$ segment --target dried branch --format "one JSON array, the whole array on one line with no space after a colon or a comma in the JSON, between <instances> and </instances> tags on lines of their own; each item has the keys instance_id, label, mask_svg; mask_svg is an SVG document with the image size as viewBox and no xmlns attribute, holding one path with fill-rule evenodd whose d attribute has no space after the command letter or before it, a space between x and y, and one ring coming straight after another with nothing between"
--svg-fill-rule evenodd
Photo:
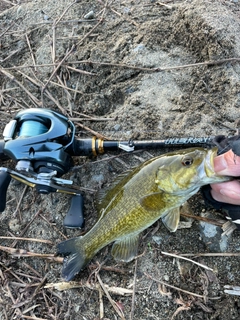
<instances>
[{"instance_id":1,"label":"dried branch","mask_svg":"<svg viewBox=\"0 0 240 320\"><path fill-rule=\"evenodd\" d=\"M133 287L132 300L131 309L130 316L130 320L133 320L134 318L135 301L136 286L137 270L137 264L138 260L136 258L135 263L134 274L133 283Z\"/></svg>"},{"instance_id":2,"label":"dried branch","mask_svg":"<svg viewBox=\"0 0 240 320\"><path fill-rule=\"evenodd\" d=\"M101 18L98 23L80 40L76 45L72 45L71 49L69 51L56 67L50 77L45 84L42 89L43 93L46 89L46 88L56 73L63 64L71 55L75 50L77 46L79 46L94 30L101 24L103 20Z\"/></svg>"},{"instance_id":3,"label":"dried branch","mask_svg":"<svg viewBox=\"0 0 240 320\"><path fill-rule=\"evenodd\" d=\"M31 252L24 249L17 249L9 247L4 246L0 246L0 250L1 250L16 257L34 257L41 258L49 260L53 262L63 263L63 258L61 257L57 257L53 254L43 254Z\"/></svg>"},{"instance_id":4,"label":"dried branch","mask_svg":"<svg viewBox=\"0 0 240 320\"><path fill-rule=\"evenodd\" d=\"M161 254L169 256L176 258L185 260L193 263L199 266L208 270L214 271L213 269L207 266L192 260L179 255L165 252L162 251Z\"/></svg>"},{"instance_id":5,"label":"dried branch","mask_svg":"<svg viewBox=\"0 0 240 320\"><path fill-rule=\"evenodd\" d=\"M204 295L200 295L186 290L184 290L169 284L165 282L154 278L150 275L148 273L144 272L145 275L152 280L156 282L164 285L173 289L187 294L193 296L205 299L206 297ZM221 297L207 297L207 299L216 300L221 299Z\"/></svg>"},{"instance_id":6,"label":"dried branch","mask_svg":"<svg viewBox=\"0 0 240 320\"><path fill-rule=\"evenodd\" d=\"M197 216L182 212L180 214L181 216L193 219L200 221L203 221L207 223L212 224L217 226L222 227L223 225L226 221L227 220L221 220L211 219L204 217Z\"/></svg>"},{"instance_id":7,"label":"dried branch","mask_svg":"<svg viewBox=\"0 0 240 320\"><path fill-rule=\"evenodd\" d=\"M32 48L27 34L25 34L25 35L29 49L30 53L34 66L34 69L36 72L37 68L36 70L36 64Z\"/></svg>"},{"instance_id":8,"label":"dried branch","mask_svg":"<svg viewBox=\"0 0 240 320\"><path fill-rule=\"evenodd\" d=\"M26 89L24 85L19 82L13 75L8 72L3 68L0 65L0 73L1 73L7 77L12 81L16 83L29 97L32 102L38 107L41 107L42 105L41 101L40 101L35 97Z\"/></svg>"},{"instance_id":9,"label":"dried branch","mask_svg":"<svg viewBox=\"0 0 240 320\"><path fill-rule=\"evenodd\" d=\"M96 276L98 280L100 285L107 297L109 301L113 307L116 312L122 320L126 320L122 311L122 310L119 309L116 303L111 297L109 293L107 288L106 287L103 283L98 273L97 272Z\"/></svg>"},{"instance_id":10,"label":"dried branch","mask_svg":"<svg viewBox=\"0 0 240 320\"><path fill-rule=\"evenodd\" d=\"M13 240L15 240L30 241L43 243L50 244L52 245L53 243L52 241L43 239L30 238L18 237L13 236L11 237L4 236L0 236L0 239Z\"/></svg>"}]
</instances>

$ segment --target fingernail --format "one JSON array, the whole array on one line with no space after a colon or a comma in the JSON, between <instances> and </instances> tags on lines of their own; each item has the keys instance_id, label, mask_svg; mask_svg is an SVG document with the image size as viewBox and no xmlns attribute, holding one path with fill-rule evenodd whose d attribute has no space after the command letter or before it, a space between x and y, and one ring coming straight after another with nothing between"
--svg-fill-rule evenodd
<instances>
[{"instance_id":1,"label":"fingernail","mask_svg":"<svg viewBox=\"0 0 240 320\"><path fill-rule=\"evenodd\" d=\"M222 171L227 168L227 163L225 159L224 155L221 155L214 158L214 168L215 172L219 172Z\"/></svg>"},{"instance_id":2,"label":"fingernail","mask_svg":"<svg viewBox=\"0 0 240 320\"><path fill-rule=\"evenodd\" d=\"M219 191L224 197L226 194L225 189L220 189Z\"/></svg>"}]
</instances>

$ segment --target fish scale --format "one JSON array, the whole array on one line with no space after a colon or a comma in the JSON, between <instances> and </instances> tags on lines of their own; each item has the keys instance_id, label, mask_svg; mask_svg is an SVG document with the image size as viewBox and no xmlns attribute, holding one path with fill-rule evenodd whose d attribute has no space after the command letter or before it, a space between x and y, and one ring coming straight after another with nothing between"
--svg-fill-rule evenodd
<instances>
[{"instance_id":1,"label":"fish scale","mask_svg":"<svg viewBox=\"0 0 240 320\"><path fill-rule=\"evenodd\" d=\"M102 193L97 205L100 212L100 217L96 223L89 232L82 236L67 240L62 242L57 245L57 250L58 254L65 256L62 274L65 280L69 281L82 269L83 269L96 254L100 250L107 245L114 242L112 249L112 254L115 260L120 261L131 261L137 254L138 240L140 232L147 228L160 218L170 231L176 231L180 216L179 207L198 191L200 187L206 184L227 181L229 177L219 176L215 174L213 166L213 160L217 152L216 148L209 150L202 148L192 148L170 153L148 160L135 169L129 172L114 184L112 188L108 189L105 194Z\"/></svg>"}]
</instances>

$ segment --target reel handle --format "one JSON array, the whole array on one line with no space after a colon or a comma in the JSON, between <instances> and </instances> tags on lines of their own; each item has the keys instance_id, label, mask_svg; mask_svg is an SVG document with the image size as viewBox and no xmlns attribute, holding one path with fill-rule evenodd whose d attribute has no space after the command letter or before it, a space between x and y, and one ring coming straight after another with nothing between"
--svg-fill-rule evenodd
<instances>
[{"instance_id":1,"label":"reel handle","mask_svg":"<svg viewBox=\"0 0 240 320\"><path fill-rule=\"evenodd\" d=\"M6 154L5 156L4 150L3 152L5 146L5 142L4 140L0 140L0 160L5 161L9 159L9 158Z\"/></svg>"},{"instance_id":2,"label":"reel handle","mask_svg":"<svg viewBox=\"0 0 240 320\"><path fill-rule=\"evenodd\" d=\"M83 211L84 213L83 202L83 198L81 194L77 194L73 196L71 202L71 206L65 218L63 223L64 227L69 228L83 228L84 226L84 216Z\"/></svg>"},{"instance_id":3,"label":"reel handle","mask_svg":"<svg viewBox=\"0 0 240 320\"><path fill-rule=\"evenodd\" d=\"M0 171L0 212L3 212L5 210L6 204L6 197L7 189L10 183L11 179L11 177L9 173L5 171Z\"/></svg>"}]
</instances>

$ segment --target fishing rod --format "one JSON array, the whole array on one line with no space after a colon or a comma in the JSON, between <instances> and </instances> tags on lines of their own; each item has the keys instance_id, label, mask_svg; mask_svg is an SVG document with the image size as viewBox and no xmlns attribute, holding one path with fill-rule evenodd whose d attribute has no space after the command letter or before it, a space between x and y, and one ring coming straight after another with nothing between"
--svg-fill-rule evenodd
<instances>
[{"instance_id":1,"label":"fishing rod","mask_svg":"<svg viewBox=\"0 0 240 320\"><path fill-rule=\"evenodd\" d=\"M3 133L3 138L0 142L0 160L4 161L11 159L16 162L15 171L5 167L0 167L0 212L5 211L7 190L12 178L36 189L38 193L47 194L51 192L58 192L72 195L71 206L64 220L63 225L68 228L83 228L84 224L83 205L83 198L78 188L74 186L71 180L62 179L61 176L69 171L73 165L73 156L96 156L105 152L110 151L123 150L127 152L142 149L152 149L181 147L202 147L211 146L214 137L204 137L196 138L192 137L182 138L170 138L163 140L127 141L105 140L95 137L83 139L75 137L75 127L72 121L62 114L48 109L33 108L20 111L15 116L6 126Z\"/></svg>"}]
</instances>

